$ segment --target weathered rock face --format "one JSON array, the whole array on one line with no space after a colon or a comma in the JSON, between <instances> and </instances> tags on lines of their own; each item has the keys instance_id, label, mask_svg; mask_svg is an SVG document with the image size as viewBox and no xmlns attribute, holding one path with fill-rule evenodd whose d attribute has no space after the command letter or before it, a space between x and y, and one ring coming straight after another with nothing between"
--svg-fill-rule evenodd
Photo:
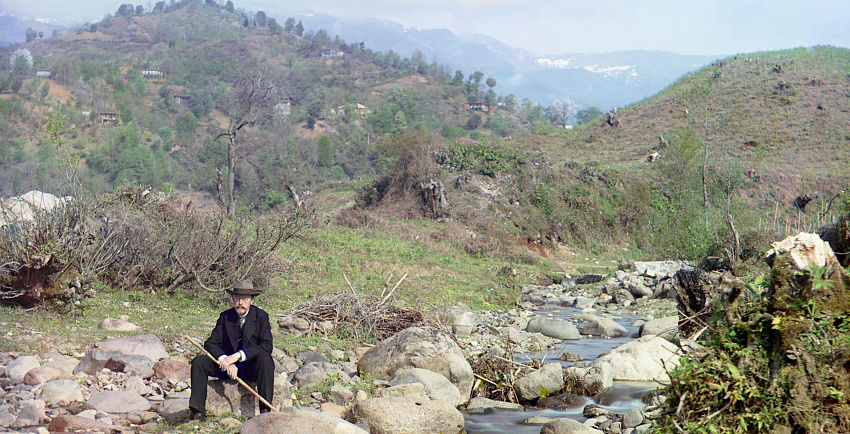
<instances>
[{"instance_id":1,"label":"weathered rock face","mask_svg":"<svg viewBox=\"0 0 850 434\"><path fill-rule=\"evenodd\" d=\"M472 369L459 346L448 336L436 328L428 327L412 327L402 331L378 344L367 352L358 362L359 372L372 374L376 378L390 381L398 370L408 367L422 368L441 374L450 380L459 390L465 403L469 398L473 382L473 374Z\"/></svg>"},{"instance_id":2,"label":"weathered rock face","mask_svg":"<svg viewBox=\"0 0 850 434\"><path fill-rule=\"evenodd\" d=\"M429 433L455 434L463 432L464 422L463 415L452 405L442 401L418 400L380 397L368 399L357 404L354 408L353 413L358 422L367 425L371 434L394 434Z\"/></svg>"},{"instance_id":3,"label":"weathered rock face","mask_svg":"<svg viewBox=\"0 0 850 434\"><path fill-rule=\"evenodd\" d=\"M607 363L602 363L594 364L590 362L579 362L565 370L565 379L575 381L581 385L589 394L594 395L604 391L613 387L613 370L611 365Z\"/></svg>"},{"instance_id":4,"label":"weathered rock face","mask_svg":"<svg viewBox=\"0 0 850 434\"><path fill-rule=\"evenodd\" d=\"M425 392L431 400L438 400L447 402L456 407L462 404L464 401L455 385L451 383L448 379L440 374L428 370L417 368L407 368L397 372L396 375L390 383L393 386L412 383L420 383L424 386Z\"/></svg>"},{"instance_id":5,"label":"weathered rock face","mask_svg":"<svg viewBox=\"0 0 850 434\"><path fill-rule=\"evenodd\" d=\"M366 431L348 422L328 413L307 409L286 408L279 412L273 412L265 413L250 419L243 424L239 434L283 434L306 433L351 434L368 434Z\"/></svg>"},{"instance_id":6,"label":"weathered rock face","mask_svg":"<svg viewBox=\"0 0 850 434\"><path fill-rule=\"evenodd\" d=\"M97 410L107 413L128 413L134 410L146 411L151 408L150 402L146 399L133 393L122 391L106 391L94 393L86 402L87 405Z\"/></svg>"},{"instance_id":7,"label":"weathered rock face","mask_svg":"<svg viewBox=\"0 0 850 434\"><path fill-rule=\"evenodd\" d=\"M533 317L529 322L525 330L532 333L540 333L546 336L563 340L577 340L581 337L577 328L572 322L565 320L551 318Z\"/></svg>"},{"instance_id":8,"label":"weathered rock face","mask_svg":"<svg viewBox=\"0 0 850 434\"><path fill-rule=\"evenodd\" d=\"M564 389L564 380L561 363L547 363L540 369L530 373L518 379L514 384L514 388L520 400L525 401L530 401L536 399L541 396L553 395Z\"/></svg>"},{"instance_id":9,"label":"weathered rock face","mask_svg":"<svg viewBox=\"0 0 850 434\"><path fill-rule=\"evenodd\" d=\"M652 335L648 335L614 349L608 354L599 357L593 364L606 363L611 365L613 379L617 381L656 381L665 383L670 380L666 370L678 365L679 356L677 352L678 347L670 342Z\"/></svg>"},{"instance_id":10,"label":"weathered rock face","mask_svg":"<svg viewBox=\"0 0 850 434\"><path fill-rule=\"evenodd\" d=\"M627 329L612 319L590 315L577 315L576 318L582 318L587 322L581 331L581 335L587 335L605 337L628 337L629 334Z\"/></svg>"},{"instance_id":11,"label":"weathered rock face","mask_svg":"<svg viewBox=\"0 0 850 434\"><path fill-rule=\"evenodd\" d=\"M678 316L670 316L668 317L660 318L648 321L641 326L639 332L640 336L651 335L665 336L675 334L678 330L678 323L679 319Z\"/></svg>"}]
</instances>

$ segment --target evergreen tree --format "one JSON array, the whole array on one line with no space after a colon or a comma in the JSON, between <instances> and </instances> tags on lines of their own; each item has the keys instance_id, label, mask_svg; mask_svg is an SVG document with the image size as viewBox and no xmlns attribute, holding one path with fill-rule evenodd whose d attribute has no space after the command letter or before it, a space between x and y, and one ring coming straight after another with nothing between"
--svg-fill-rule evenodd
<instances>
[{"instance_id":1,"label":"evergreen tree","mask_svg":"<svg viewBox=\"0 0 850 434\"><path fill-rule=\"evenodd\" d=\"M303 36L304 31L304 27L300 19L295 27L295 34L298 36Z\"/></svg>"},{"instance_id":2,"label":"evergreen tree","mask_svg":"<svg viewBox=\"0 0 850 434\"><path fill-rule=\"evenodd\" d=\"M232 1L228 0L225 5L225 7L224 7L226 11L233 13L235 9L235 7Z\"/></svg>"},{"instance_id":3,"label":"evergreen tree","mask_svg":"<svg viewBox=\"0 0 850 434\"><path fill-rule=\"evenodd\" d=\"M285 20L284 27L284 31L288 32L292 32L295 26L295 22L294 18L290 17L289 17Z\"/></svg>"},{"instance_id":4,"label":"evergreen tree","mask_svg":"<svg viewBox=\"0 0 850 434\"><path fill-rule=\"evenodd\" d=\"M258 11L255 16L255 22L257 26L261 27L265 27L267 23L267 18L266 14L262 11Z\"/></svg>"}]
</instances>

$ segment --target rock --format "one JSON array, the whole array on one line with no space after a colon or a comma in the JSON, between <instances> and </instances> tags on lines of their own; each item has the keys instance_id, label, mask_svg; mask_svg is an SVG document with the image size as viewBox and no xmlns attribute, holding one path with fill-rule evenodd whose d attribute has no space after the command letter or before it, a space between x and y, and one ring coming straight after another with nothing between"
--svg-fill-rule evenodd
<instances>
[{"instance_id":1,"label":"rock","mask_svg":"<svg viewBox=\"0 0 850 434\"><path fill-rule=\"evenodd\" d=\"M280 331L291 334L297 337L300 337L310 332L310 322L303 318L294 316L285 315L278 318L277 321Z\"/></svg>"},{"instance_id":2,"label":"rock","mask_svg":"<svg viewBox=\"0 0 850 434\"><path fill-rule=\"evenodd\" d=\"M652 277L656 277L665 276L670 274L674 274L681 269L690 269L692 268L685 263L680 261L652 261L648 262L634 262L636 274Z\"/></svg>"},{"instance_id":3,"label":"rock","mask_svg":"<svg viewBox=\"0 0 850 434\"><path fill-rule=\"evenodd\" d=\"M540 333L546 336L563 340L577 340L581 338L578 330L572 322L565 320L550 318L545 318L535 316L529 322L525 330L532 333Z\"/></svg>"},{"instance_id":4,"label":"rock","mask_svg":"<svg viewBox=\"0 0 850 434\"><path fill-rule=\"evenodd\" d=\"M577 382L584 388L588 394L594 395L613 387L613 370L610 364L604 363L590 364L588 366L581 366L575 365L570 367L565 370L565 380Z\"/></svg>"},{"instance_id":5,"label":"rock","mask_svg":"<svg viewBox=\"0 0 850 434\"><path fill-rule=\"evenodd\" d=\"M175 421L183 418L189 415L189 402L188 398L180 398L176 399L166 399L158 409L158 414L168 421Z\"/></svg>"},{"instance_id":6,"label":"rock","mask_svg":"<svg viewBox=\"0 0 850 434\"><path fill-rule=\"evenodd\" d=\"M446 325L451 332L457 335L470 335L480 322L479 316L467 308L462 306L456 306L454 307L448 307L435 310L433 313L441 323Z\"/></svg>"},{"instance_id":7,"label":"rock","mask_svg":"<svg viewBox=\"0 0 850 434\"><path fill-rule=\"evenodd\" d=\"M32 403L23 405L17 419L15 426L20 427L39 425L46 417L43 409Z\"/></svg>"},{"instance_id":8,"label":"rock","mask_svg":"<svg viewBox=\"0 0 850 434\"><path fill-rule=\"evenodd\" d=\"M86 402L87 405L97 410L107 413L128 413L134 410L145 411L149 410L151 406L148 400L138 395L129 392L121 391L107 391L103 392L94 392Z\"/></svg>"},{"instance_id":9,"label":"rock","mask_svg":"<svg viewBox=\"0 0 850 434\"><path fill-rule=\"evenodd\" d=\"M7 410L0 410L0 427L10 427L14 424L16 419L14 415Z\"/></svg>"},{"instance_id":10,"label":"rock","mask_svg":"<svg viewBox=\"0 0 850 434\"><path fill-rule=\"evenodd\" d=\"M242 422L236 419L231 417L220 419L218 423L222 426L229 428L239 428L243 425Z\"/></svg>"},{"instance_id":11,"label":"rock","mask_svg":"<svg viewBox=\"0 0 850 434\"><path fill-rule=\"evenodd\" d=\"M319 383L333 375L339 376L340 380L346 383L351 381L349 377L337 366L328 362L313 362L302 365L293 375L293 383L296 387L303 388Z\"/></svg>"},{"instance_id":12,"label":"rock","mask_svg":"<svg viewBox=\"0 0 850 434\"><path fill-rule=\"evenodd\" d=\"M447 402L456 407L465 402L456 386L450 382L447 378L440 374L428 370L417 368L406 368L396 372L396 376L390 382L390 386L396 386L401 384L418 383L423 384L427 396L432 400L439 400Z\"/></svg>"},{"instance_id":13,"label":"rock","mask_svg":"<svg viewBox=\"0 0 850 434\"><path fill-rule=\"evenodd\" d=\"M280 354L282 355L276 356L284 373L291 374L297 371L300 365L295 358L289 356L284 353Z\"/></svg>"},{"instance_id":14,"label":"rock","mask_svg":"<svg viewBox=\"0 0 850 434\"><path fill-rule=\"evenodd\" d=\"M129 375L135 375L144 378L149 378L154 375L153 366L155 362L148 357L141 355L114 354L104 363L104 368L108 369L114 372L123 372Z\"/></svg>"},{"instance_id":15,"label":"rock","mask_svg":"<svg viewBox=\"0 0 850 434\"><path fill-rule=\"evenodd\" d=\"M527 425L543 425L547 423L552 421L553 419L551 418L539 416L533 416L529 418L522 421L521 422L522 424Z\"/></svg>"},{"instance_id":16,"label":"rock","mask_svg":"<svg viewBox=\"0 0 850 434\"><path fill-rule=\"evenodd\" d=\"M74 372L74 368L81 362L72 356L58 355L42 365L42 367L48 367L58 369L60 372L60 378L70 378Z\"/></svg>"},{"instance_id":17,"label":"rock","mask_svg":"<svg viewBox=\"0 0 850 434\"><path fill-rule=\"evenodd\" d=\"M259 400L235 381L229 380L216 380L209 381L206 405L206 410L216 415L220 415L227 412L240 414L249 418L259 414ZM271 403L278 408L291 406L292 402L288 383L285 376L280 375L275 377L274 388L274 396ZM257 390L255 382L247 382L248 385Z\"/></svg>"},{"instance_id":18,"label":"rock","mask_svg":"<svg viewBox=\"0 0 850 434\"><path fill-rule=\"evenodd\" d=\"M587 418L593 418L601 416L606 416L611 414L611 412L595 404L590 404L583 407L582 415Z\"/></svg>"},{"instance_id":19,"label":"rock","mask_svg":"<svg viewBox=\"0 0 850 434\"><path fill-rule=\"evenodd\" d=\"M499 410L518 411L523 411L526 409L521 404L498 401L481 397L473 397L466 406L468 411L491 408Z\"/></svg>"},{"instance_id":20,"label":"rock","mask_svg":"<svg viewBox=\"0 0 850 434\"><path fill-rule=\"evenodd\" d=\"M320 404L320 411L332 414L335 416L342 417L345 412L346 412L346 408L337 404L333 402L324 402Z\"/></svg>"},{"instance_id":21,"label":"rock","mask_svg":"<svg viewBox=\"0 0 850 434\"><path fill-rule=\"evenodd\" d=\"M130 429L120 426L105 423L88 418L70 415L60 415L53 418L47 428L51 432L63 432L86 431L90 432L95 431L105 432L109 433L114 431L125 432L133 432Z\"/></svg>"},{"instance_id":22,"label":"rock","mask_svg":"<svg viewBox=\"0 0 850 434\"><path fill-rule=\"evenodd\" d=\"M566 393L555 396L551 396L539 399L537 403L538 407L543 408L563 410L572 409L582 407L586 404L586 400L584 396Z\"/></svg>"},{"instance_id":23,"label":"rock","mask_svg":"<svg viewBox=\"0 0 850 434\"><path fill-rule=\"evenodd\" d=\"M564 352L559 358L559 360L563 361L572 362L579 362L584 360L583 357L575 353L568 352Z\"/></svg>"},{"instance_id":24,"label":"rock","mask_svg":"<svg viewBox=\"0 0 850 434\"><path fill-rule=\"evenodd\" d=\"M32 369L24 376L23 383L29 385L36 385L59 378L63 374L58 369L44 366L40 366Z\"/></svg>"},{"instance_id":25,"label":"rock","mask_svg":"<svg viewBox=\"0 0 850 434\"><path fill-rule=\"evenodd\" d=\"M595 429L586 427L581 423L572 419L564 418L558 418L546 423L541 429L540 434L603 434L603 432Z\"/></svg>"},{"instance_id":26,"label":"rock","mask_svg":"<svg viewBox=\"0 0 850 434\"><path fill-rule=\"evenodd\" d=\"M175 382L181 381L190 381L191 369L189 362L186 358L179 356L174 357L167 357L153 364L152 368L155 378L163 380Z\"/></svg>"},{"instance_id":27,"label":"rock","mask_svg":"<svg viewBox=\"0 0 850 434\"><path fill-rule=\"evenodd\" d=\"M628 337L629 333L625 327L617 323L613 319L600 317L592 315L582 316L586 319L586 323L581 332L582 335L587 335L605 337Z\"/></svg>"},{"instance_id":28,"label":"rock","mask_svg":"<svg viewBox=\"0 0 850 434\"><path fill-rule=\"evenodd\" d=\"M85 354L85 356L74 369L73 373L76 374L80 372L90 375L96 375L105 367L107 360L116 355L121 355L121 353L117 351L103 351L97 348L95 348Z\"/></svg>"},{"instance_id":29,"label":"rock","mask_svg":"<svg viewBox=\"0 0 850 434\"><path fill-rule=\"evenodd\" d=\"M377 395L381 397L389 397L387 398L397 397L415 400L426 400L430 399L425 392L425 387L422 383L416 382L417 383L402 384L379 390Z\"/></svg>"},{"instance_id":30,"label":"rock","mask_svg":"<svg viewBox=\"0 0 850 434\"><path fill-rule=\"evenodd\" d=\"M580 309L591 308L594 304L594 300L586 297L576 297L575 301L573 302L573 306Z\"/></svg>"},{"instance_id":31,"label":"rock","mask_svg":"<svg viewBox=\"0 0 850 434\"><path fill-rule=\"evenodd\" d=\"M412 400L401 398L393 398L379 397L366 400L355 405L352 413L358 422L368 427L370 434L438 433L449 434L457 434L463 432L464 424L463 415L452 405L443 401L417 400Z\"/></svg>"},{"instance_id":32,"label":"rock","mask_svg":"<svg viewBox=\"0 0 850 434\"><path fill-rule=\"evenodd\" d=\"M98 328L109 331L126 332L133 332L139 330L138 326L125 320L112 318L106 318L99 323Z\"/></svg>"},{"instance_id":33,"label":"rock","mask_svg":"<svg viewBox=\"0 0 850 434\"><path fill-rule=\"evenodd\" d=\"M109 340L102 342L96 345L97 348L105 352L116 351L122 354L129 355L140 355L145 356L154 361L158 361L168 356L167 350L157 336L150 334L144 334Z\"/></svg>"},{"instance_id":34,"label":"rock","mask_svg":"<svg viewBox=\"0 0 850 434\"><path fill-rule=\"evenodd\" d=\"M368 432L348 422L330 414L308 409L285 408L279 412L268 412L247 420L242 426L239 434L292 434L296 433L361 434L368 434Z\"/></svg>"},{"instance_id":35,"label":"rock","mask_svg":"<svg viewBox=\"0 0 850 434\"><path fill-rule=\"evenodd\" d=\"M348 388L339 384L335 384L325 393L325 397L330 401L336 404L341 406L346 404L353 396L353 392Z\"/></svg>"},{"instance_id":36,"label":"rock","mask_svg":"<svg viewBox=\"0 0 850 434\"><path fill-rule=\"evenodd\" d=\"M626 284L626 287L631 294L636 298L647 297L652 297L653 293L652 289L640 282L632 281Z\"/></svg>"},{"instance_id":37,"label":"rock","mask_svg":"<svg viewBox=\"0 0 850 434\"><path fill-rule=\"evenodd\" d=\"M652 335L648 335L616 348L609 353L598 357L594 364L601 363L611 364L613 380L618 381L656 381L664 383L669 381L667 370L677 366L679 357L676 345Z\"/></svg>"},{"instance_id":38,"label":"rock","mask_svg":"<svg viewBox=\"0 0 850 434\"><path fill-rule=\"evenodd\" d=\"M317 351L312 352L308 352L300 353L296 355L296 360L300 361L302 365L310 363L318 362L331 363L322 353Z\"/></svg>"},{"instance_id":39,"label":"rock","mask_svg":"<svg viewBox=\"0 0 850 434\"><path fill-rule=\"evenodd\" d=\"M642 424L644 420L644 416L643 411L639 408L633 408L626 413L623 417L622 421L625 428L633 428L638 426Z\"/></svg>"},{"instance_id":40,"label":"rock","mask_svg":"<svg viewBox=\"0 0 850 434\"><path fill-rule=\"evenodd\" d=\"M678 316L671 316L667 317L661 318L651 320L643 324L640 328L639 334L641 337L647 335L667 336L675 334L678 330Z\"/></svg>"},{"instance_id":41,"label":"rock","mask_svg":"<svg viewBox=\"0 0 850 434\"><path fill-rule=\"evenodd\" d=\"M564 388L564 381L561 364L559 363L547 363L538 370L527 374L517 380L514 385L514 389L518 397L521 401L530 401L542 396L556 394Z\"/></svg>"},{"instance_id":42,"label":"rock","mask_svg":"<svg viewBox=\"0 0 850 434\"><path fill-rule=\"evenodd\" d=\"M395 375L396 371L408 367L413 367L425 369L438 373L449 379L458 389L465 403L469 399L473 382L473 373L464 353L454 340L438 329L431 327L410 327L385 340L371 349L359 359L358 364L359 372L372 374L375 378L390 381Z\"/></svg>"},{"instance_id":43,"label":"rock","mask_svg":"<svg viewBox=\"0 0 850 434\"><path fill-rule=\"evenodd\" d=\"M135 394L141 396L147 396L153 394L153 390L148 386L144 382L140 377L136 376L131 376L127 378L124 384L124 391Z\"/></svg>"},{"instance_id":44,"label":"rock","mask_svg":"<svg viewBox=\"0 0 850 434\"><path fill-rule=\"evenodd\" d=\"M54 404L62 406L66 406L74 402L84 402L81 386L72 380L62 379L48 381L43 385L39 398L49 404Z\"/></svg>"},{"instance_id":45,"label":"rock","mask_svg":"<svg viewBox=\"0 0 850 434\"><path fill-rule=\"evenodd\" d=\"M15 383L19 383L23 382L24 378L29 371L40 366L38 359L32 356L20 356L7 364L5 371L5 376L11 379Z\"/></svg>"}]
</instances>

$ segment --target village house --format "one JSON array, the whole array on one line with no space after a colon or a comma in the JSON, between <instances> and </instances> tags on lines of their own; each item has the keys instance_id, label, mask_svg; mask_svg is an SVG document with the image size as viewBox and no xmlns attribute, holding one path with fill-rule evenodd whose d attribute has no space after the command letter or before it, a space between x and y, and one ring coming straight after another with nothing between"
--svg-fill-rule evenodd
<instances>
[{"instance_id":1,"label":"village house","mask_svg":"<svg viewBox=\"0 0 850 434\"><path fill-rule=\"evenodd\" d=\"M175 93L173 96L176 103L188 102L190 101L190 97L186 95L178 94Z\"/></svg>"},{"instance_id":2,"label":"village house","mask_svg":"<svg viewBox=\"0 0 850 434\"><path fill-rule=\"evenodd\" d=\"M481 102L474 102L472 103L468 103L463 105L463 109L466 110L489 112L489 108L485 103Z\"/></svg>"},{"instance_id":3,"label":"village house","mask_svg":"<svg viewBox=\"0 0 850 434\"><path fill-rule=\"evenodd\" d=\"M116 123L117 121L117 113L111 112L102 112L100 113L101 117L101 123L103 124L112 123Z\"/></svg>"},{"instance_id":4,"label":"village house","mask_svg":"<svg viewBox=\"0 0 850 434\"><path fill-rule=\"evenodd\" d=\"M328 58L343 57L344 53L340 51L333 49L324 49L322 52L322 58Z\"/></svg>"},{"instance_id":5,"label":"village house","mask_svg":"<svg viewBox=\"0 0 850 434\"><path fill-rule=\"evenodd\" d=\"M36 77L41 78L51 78L51 72L46 70L39 70L37 71L36 72Z\"/></svg>"},{"instance_id":6,"label":"village house","mask_svg":"<svg viewBox=\"0 0 850 434\"><path fill-rule=\"evenodd\" d=\"M160 71L152 69L146 69L148 70L143 70L141 71L141 75L145 78L151 79L156 78L162 78L164 77L164 73Z\"/></svg>"}]
</instances>

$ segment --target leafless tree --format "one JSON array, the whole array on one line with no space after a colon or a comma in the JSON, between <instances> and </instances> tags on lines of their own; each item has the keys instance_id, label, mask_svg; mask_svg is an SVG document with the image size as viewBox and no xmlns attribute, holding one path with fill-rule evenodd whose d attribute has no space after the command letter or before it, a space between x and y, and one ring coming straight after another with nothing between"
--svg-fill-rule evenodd
<instances>
[{"instance_id":1,"label":"leafless tree","mask_svg":"<svg viewBox=\"0 0 850 434\"><path fill-rule=\"evenodd\" d=\"M225 110L228 117L228 125L225 130L218 134L214 140L223 138L227 139L227 178L224 188L222 202L228 214L235 215L236 208L234 190L236 164L240 158L237 154L239 147L237 135L243 128L254 125L264 117L272 116L280 86L276 83L266 79L262 74L244 75L235 85L235 96L229 107Z\"/></svg>"},{"instance_id":2,"label":"leafless tree","mask_svg":"<svg viewBox=\"0 0 850 434\"><path fill-rule=\"evenodd\" d=\"M563 97L565 98L557 100L547 109L547 113L554 123L564 127L568 124L570 119L577 113L577 105L568 97Z\"/></svg>"}]
</instances>

